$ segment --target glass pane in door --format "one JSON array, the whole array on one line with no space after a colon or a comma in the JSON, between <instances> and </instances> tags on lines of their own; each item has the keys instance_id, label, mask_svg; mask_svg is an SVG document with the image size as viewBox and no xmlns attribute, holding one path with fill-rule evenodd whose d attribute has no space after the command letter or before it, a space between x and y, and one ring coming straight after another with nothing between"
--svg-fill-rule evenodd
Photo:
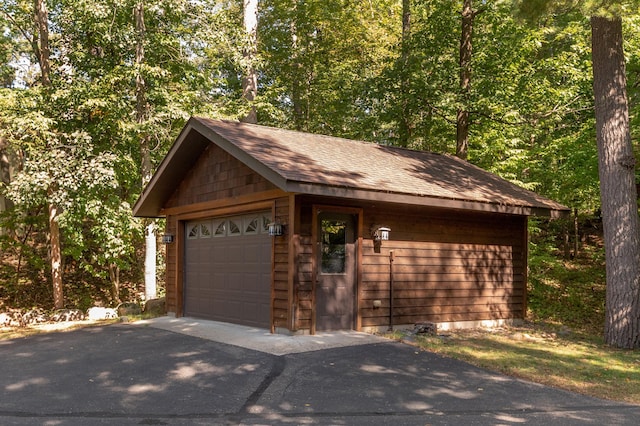
<instances>
[{"instance_id":1,"label":"glass pane in door","mask_svg":"<svg viewBox=\"0 0 640 426\"><path fill-rule=\"evenodd\" d=\"M329 219L321 219L321 273L330 274L341 274L345 273L346 246L346 221Z\"/></svg>"}]
</instances>

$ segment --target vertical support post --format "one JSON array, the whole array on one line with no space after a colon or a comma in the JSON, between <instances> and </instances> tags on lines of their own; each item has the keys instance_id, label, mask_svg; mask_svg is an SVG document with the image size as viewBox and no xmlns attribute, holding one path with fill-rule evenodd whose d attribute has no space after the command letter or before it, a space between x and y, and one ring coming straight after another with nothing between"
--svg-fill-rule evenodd
<instances>
[{"instance_id":1,"label":"vertical support post","mask_svg":"<svg viewBox=\"0 0 640 426\"><path fill-rule=\"evenodd\" d=\"M393 331L394 304L394 289L393 270L394 254L393 250L390 250L389 255L389 272L390 276L389 281L390 286L389 287L389 301L390 305L389 314L389 331Z\"/></svg>"},{"instance_id":2,"label":"vertical support post","mask_svg":"<svg viewBox=\"0 0 640 426\"><path fill-rule=\"evenodd\" d=\"M522 274L523 274L523 285L522 308L522 318L523 320L527 318L528 302L528 266L529 242L528 221L528 217L523 215L522 220L522 238L521 242L522 246L522 257L524 266Z\"/></svg>"},{"instance_id":3,"label":"vertical support post","mask_svg":"<svg viewBox=\"0 0 640 426\"><path fill-rule=\"evenodd\" d=\"M298 257L301 252L300 245L300 232L297 226L299 224L300 208L296 203L296 195L290 194L288 200L288 222L289 226L287 238L288 238L288 272L287 285L289 314L288 323L288 327L290 331L295 332L298 328L299 290L298 286L299 280L298 272L299 264ZM275 270L274 272L274 292L275 290Z\"/></svg>"}]
</instances>

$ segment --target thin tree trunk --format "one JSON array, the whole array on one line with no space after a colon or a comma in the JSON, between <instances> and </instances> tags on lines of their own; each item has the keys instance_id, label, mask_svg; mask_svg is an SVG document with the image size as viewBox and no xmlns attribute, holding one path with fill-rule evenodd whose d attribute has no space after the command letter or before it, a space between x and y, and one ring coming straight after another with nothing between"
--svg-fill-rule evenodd
<instances>
[{"instance_id":1,"label":"thin tree trunk","mask_svg":"<svg viewBox=\"0 0 640 426\"><path fill-rule=\"evenodd\" d=\"M120 284L120 270L118 266L114 264L109 264L109 273L112 284L112 298L118 305L121 301L119 296Z\"/></svg>"},{"instance_id":2,"label":"thin tree trunk","mask_svg":"<svg viewBox=\"0 0 640 426\"><path fill-rule=\"evenodd\" d=\"M156 265L157 249L156 224L154 220L149 220L145 230L145 300L155 299L157 296L157 287L156 274L157 270Z\"/></svg>"},{"instance_id":3,"label":"thin tree trunk","mask_svg":"<svg viewBox=\"0 0 640 426\"><path fill-rule=\"evenodd\" d=\"M243 10L244 20L244 28L247 36L248 42L244 52L244 57L246 64L245 74L242 81L243 98L250 103L250 108L247 114L241 121L249 123L257 123L257 112L253 102L257 95L257 73L254 65L257 52L257 36L258 0L244 0L244 6Z\"/></svg>"},{"instance_id":4,"label":"thin tree trunk","mask_svg":"<svg viewBox=\"0 0 640 426\"><path fill-rule=\"evenodd\" d=\"M470 98L471 76L472 42L472 38L474 19L476 14L473 10L472 5L472 0L464 0L462 12L462 26L460 46L460 56L459 60L460 72L460 81L461 105L458 109L457 113L456 134L456 156L462 159L467 159L469 140L470 114L468 109L468 105Z\"/></svg>"},{"instance_id":5,"label":"thin tree trunk","mask_svg":"<svg viewBox=\"0 0 640 426\"><path fill-rule=\"evenodd\" d=\"M0 136L0 184L9 185L11 181L11 170L12 166L7 141ZM0 195L0 213L13 209L13 204L10 199ZM3 235L8 231L0 227L0 235Z\"/></svg>"},{"instance_id":6,"label":"thin tree trunk","mask_svg":"<svg viewBox=\"0 0 640 426\"><path fill-rule=\"evenodd\" d=\"M34 6L35 20L38 31L38 36L39 42L36 46L36 53L39 62L41 74L41 83L43 87L50 87L51 83L50 76L50 56L48 22L48 13L45 0L34 0Z\"/></svg>"},{"instance_id":7,"label":"thin tree trunk","mask_svg":"<svg viewBox=\"0 0 640 426\"><path fill-rule=\"evenodd\" d=\"M62 277L62 263L61 252L60 233L58 221L59 212L57 206L51 202L48 209L49 213L48 217L49 221L50 245L50 257L52 273L52 280L54 304L54 309L60 309L64 308L64 295Z\"/></svg>"},{"instance_id":8,"label":"thin tree trunk","mask_svg":"<svg viewBox=\"0 0 640 426\"><path fill-rule=\"evenodd\" d=\"M409 90L411 73L409 68L410 62L411 14L411 0L402 0L402 26L400 76L401 116L399 122L399 145L404 147L408 146L412 136L413 128L409 103L410 97Z\"/></svg>"},{"instance_id":9,"label":"thin tree trunk","mask_svg":"<svg viewBox=\"0 0 640 426\"><path fill-rule=\"evenodd\" d=\"M300 64L297 28L297 0L293 0L292 9L292 16L290 25L291 41L291 61L293 69L292 88L292 97L293 111L294 129L300 131L304 130L303 124L304 122L304 110L302 104L302 93L301 82L303 81L302 74L303 67L301 63Z\"/></svg>"},{"instance_id":10,"label":"thin tree trunk","mask_svg":"<svg viewBox=\"0 0 640 426\"><path fill-rule=\"evenodd\" d=\"M136 38L135 55L136 77L136 120L138 124L144 123L148 118L148 106L146 96L146 82L143 73L142 68L144 64L145 56L144 42L146 33L146 29L144 17L144 2L140 1L135 5L134 14ZM147 164L143 160L143 180L146 176L146 173L151 171L146 169Z\"/></svg>"},{"instance_id":11,"label":"thin tree trunk","mask_svg":"<svg viewBox=\"0 0 640 426\"><path fill-rule=\"evenodd\" d=\"M64 306L64 294L62 278L62 264L60 231L58 221L59 214L60 214L58 206L54 202L49 202L48 209L49 238L50 246L49 252L52 277L52 283L54 303L54 309L62 309ZM38 42L34 43L41 74L40 81L45 92L49 92L51 88L50 67L50 53L49 40L48 13L45 0L34 0L34 17L38 33ZM49 188L48 194L50 199L54 188Z\"/></svg>"},{"instance_id":12,"label":"thin tree trunk","mask_svg":"<svg viewBox=\"0 0 640 426\"><path fill-rule=\"evenodd\" d=\"M579 224L578 209L574 207L574 221L573 225L574 237L574 241L573 254L574 258L577 258L579 254L580 247Z\"/></svg>"},{"instance_id":13,"label":"thin tree trunk","mask_svg":"<svg viewBox=\"0 0 640 426\"><path fill-rule=\"evenodd\" d=\"M606 272L606 305L604 337L607 344L621 348L640 348L640 231L635 181L635 159L631 145L621 19L593 16L591 20L596 126L596 136L598 148L600 186L605 246Z\"/></svg>"},{"instance_id":14,"label":"thin tree trunk","mask_svg":"<svg viewBox=\"0 0 640 426\"><path fill-rule=\"evenodd\" d=\"M135 63L136 67L136 122L142 126L149 118L149 106L147 98L147 88L143 70L145 58L144 42L146 31L144 16L144 2L139 0L134 9L134 15L136 35ZM145 300L157 298L156 267L155 221L149 220L145 224ZM149 182L152 176L151 149L151 136L145 131L140 136L141 176L141 182L143 187ZM115 298L119 300L119 295Z\"/></svg>"},{"instance_id":15,"label":"thin tree trunk","mask_svg":"<svg viewBox=\"0 0 640 426\"><path fill-rule=\"evenodd\" d=\"M571 258L571 247L570 234L569 230L568 223L564 223L562 227L563 241L563 245L564 259L568 259L567 260Z\"/></svg>"},{"instance_id":16,"label":"thin tree trunk","mask_svg":"<svg viewBox=\"0 0 640 426\"><path fill-rule=\"evenodd\" d=\"M311 95L311 87L313 80L313 65L307 63L305 67L301 52L301 48L299 40L298 22L304 22L305 16L304 3L297 0L292 0L292 10L290 26L291 38L291 50L292 78L292 99L294 126L294 130L304 131L308 130L309 121L311 113L310 99Z\"/></svg>"}]
</instances>

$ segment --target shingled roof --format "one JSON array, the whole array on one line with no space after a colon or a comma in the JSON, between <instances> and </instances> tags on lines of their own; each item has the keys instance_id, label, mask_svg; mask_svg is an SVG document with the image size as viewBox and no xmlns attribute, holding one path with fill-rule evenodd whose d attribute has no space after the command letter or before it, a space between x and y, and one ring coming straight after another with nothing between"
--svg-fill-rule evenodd
<instances>
[{"instance_id":1,"label":"shingled roof","mask_svg":"<svg viewBox=\"0 0 640 426\"><path fill-rule=\"evenodd\" d=\"M408 204L486 211L515 214L556 216L568 210L565 206L522 188L456 157L339 138L236 122L215 120L193 116L184 128L134 207L134 215L151 217L160 216L162 207L208 144L214 143L267 179L283 191L355 199L378 200Z\"/></svg>"}]
</instances>

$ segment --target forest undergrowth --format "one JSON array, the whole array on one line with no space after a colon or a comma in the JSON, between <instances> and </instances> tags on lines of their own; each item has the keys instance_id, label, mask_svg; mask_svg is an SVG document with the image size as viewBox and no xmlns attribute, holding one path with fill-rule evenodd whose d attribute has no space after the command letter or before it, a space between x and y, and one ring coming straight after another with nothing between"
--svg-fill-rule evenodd
<instances>
[{"instance_id":1,"label":"forest undergrowth","mask_svg":"<svg viewBox=\"0 0 640 426\"><path fill-rule=\"evenodd\" d=\"M562 247L566 244L563 234L569 227L566 222L557 221L540 224L533 223L530 229L528 293L528 320L571 329L578 332L596 335L602 334L604 325L606 284L604 246L601 221L590 217L580 221L577 234L567 239L570 247Z\"/></svg>"}]
</instances>

